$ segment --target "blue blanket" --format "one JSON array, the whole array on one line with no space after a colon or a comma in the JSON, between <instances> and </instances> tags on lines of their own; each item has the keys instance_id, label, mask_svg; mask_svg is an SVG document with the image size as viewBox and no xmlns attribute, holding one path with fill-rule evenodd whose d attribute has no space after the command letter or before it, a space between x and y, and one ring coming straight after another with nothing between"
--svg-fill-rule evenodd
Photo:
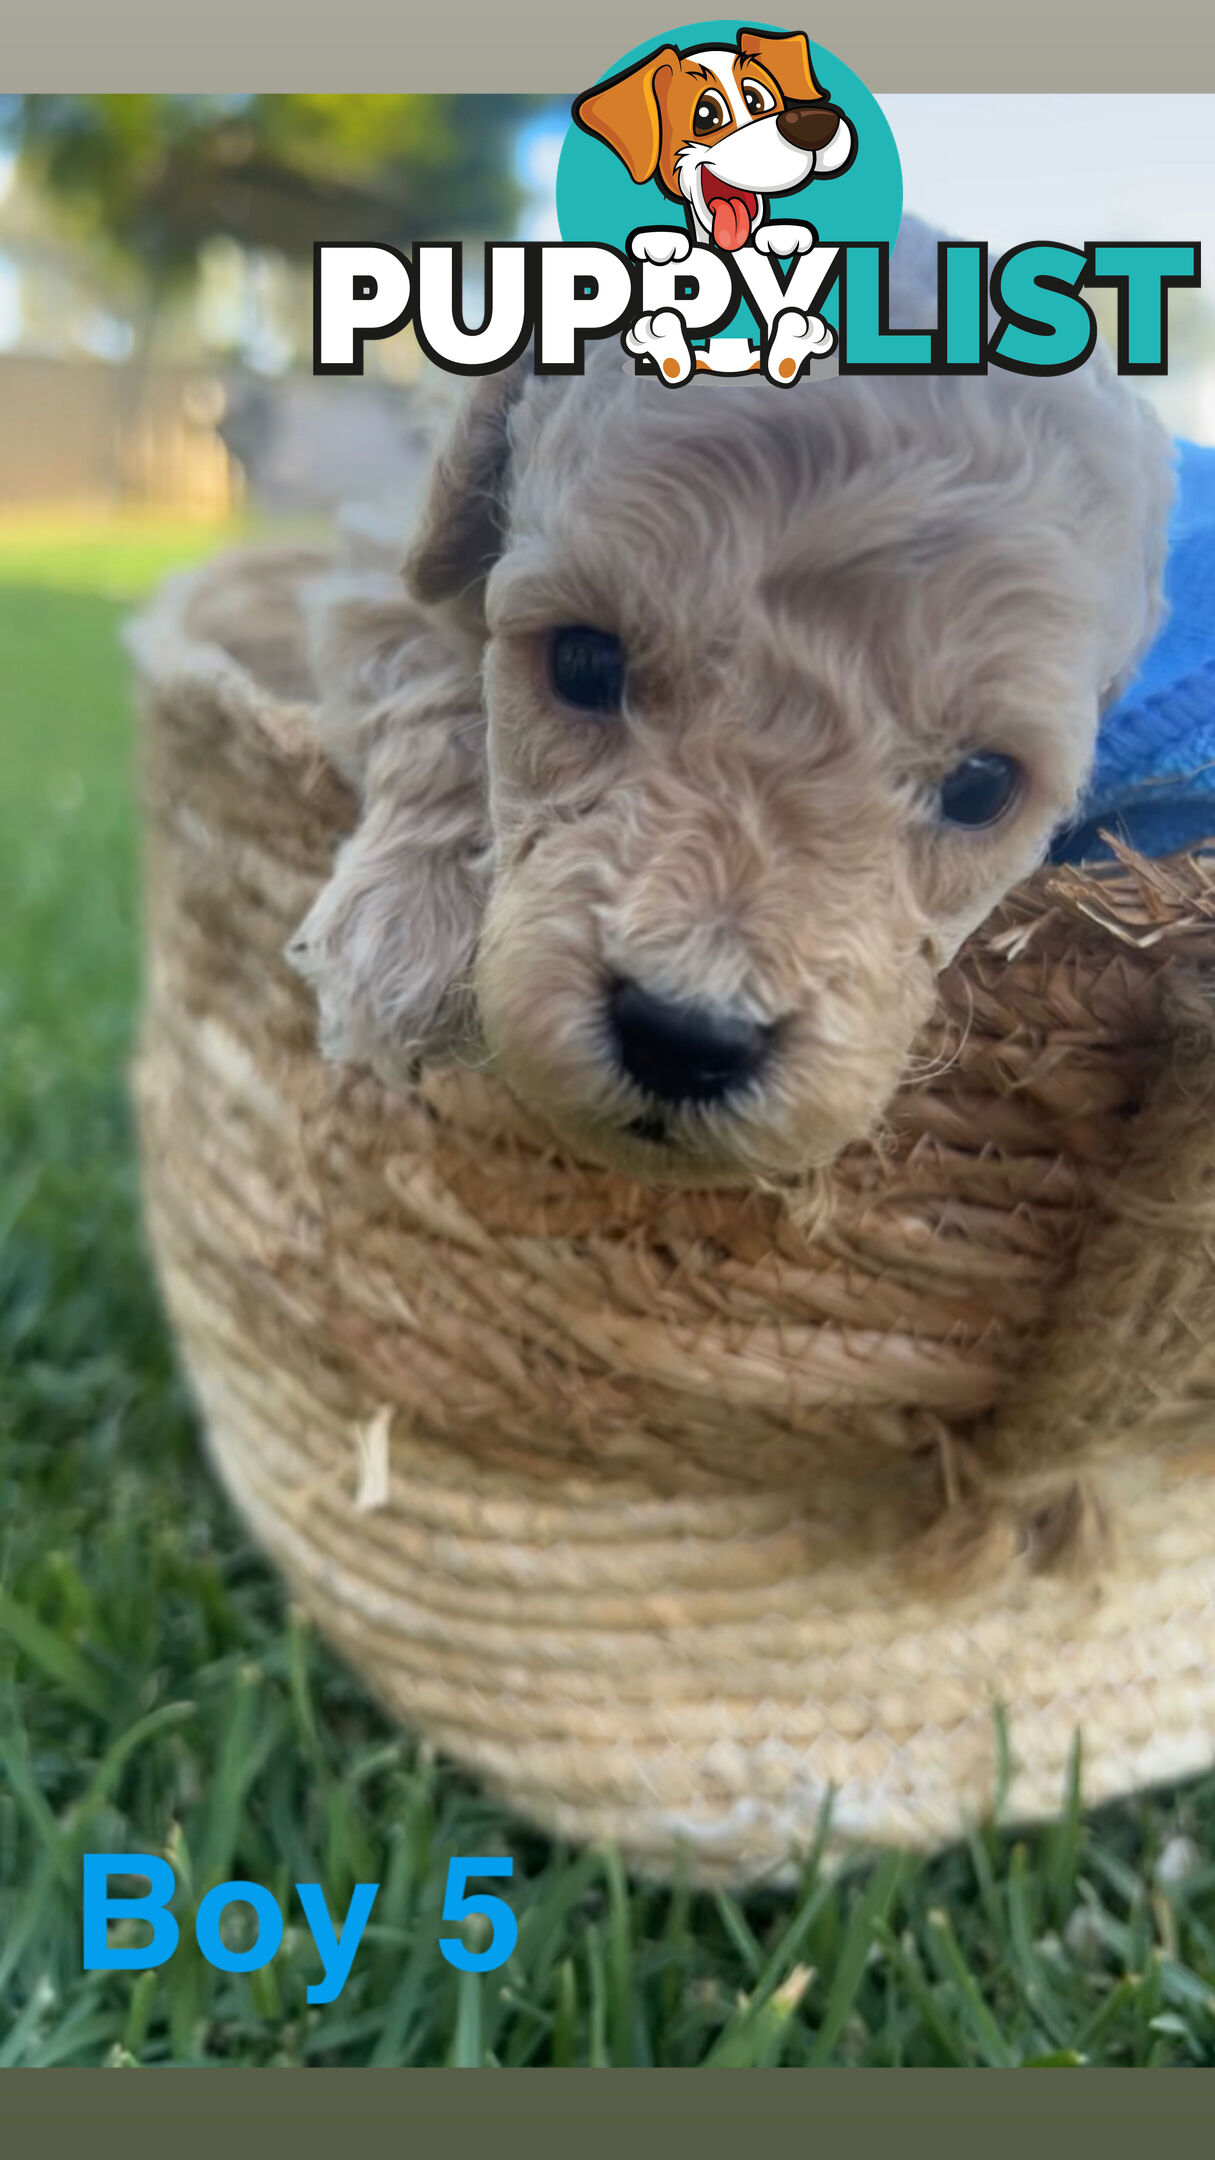
<instances>
[{"instance_id":1,"label":"blue blanket","mask_svg":"<svg viewBox=\"0 0 1215 2160\"><path fill-rule=\"evenodd\" d=\"M1058 836L1051 854L1056 862L1075 862L1105 858L1110 852L1097 836L1102 826L1147 855L1163 855L1215 836L1215 449L1184 443L1178 446L1178 491L1171 522L1165 588L1170 611L1133 684L1102 718L1095 769L1077 821Z\"/></svg>"}]
</instances>

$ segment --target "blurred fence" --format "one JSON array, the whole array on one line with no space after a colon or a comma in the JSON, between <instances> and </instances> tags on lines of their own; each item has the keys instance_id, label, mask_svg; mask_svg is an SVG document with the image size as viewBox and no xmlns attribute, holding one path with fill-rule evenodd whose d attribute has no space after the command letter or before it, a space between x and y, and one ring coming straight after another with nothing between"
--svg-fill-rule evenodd
<instances>
[{"instance_id":1,"label":"blurred fence","mask_svg":"<svg viewBox=\"0 0 1215 2160\"><path fill-rule=\"evenodd\" d=\"M136 368L82 360L0 354L0 506L146 505L206 518L225 518L247 501L277 513L327 510L353 497L391 497L410 493L422 457L424 434L419 401L400 385L354 378L323 380L304 375L273 378L187 367Z\"/></svg>"},{"instance_id":2,"label":"blurred fence","mask_svg":"<svg viewBox=\"0 0 1215 2160\"><path fill-rule=\"evenodd\" d=\"M226 403L223 385L206 371L158 369L153 373L95 362L0 354L0 504L110 504L126 501L170 507L201 516L224 517L239 504L243 493L242 469L216 430Z\"/></svg>"}]
</instances>

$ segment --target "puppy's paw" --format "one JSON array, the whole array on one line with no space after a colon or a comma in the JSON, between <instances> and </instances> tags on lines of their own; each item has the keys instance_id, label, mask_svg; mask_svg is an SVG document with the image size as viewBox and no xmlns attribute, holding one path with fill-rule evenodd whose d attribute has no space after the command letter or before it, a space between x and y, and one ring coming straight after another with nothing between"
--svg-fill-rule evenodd
<instances>
[{"instance_id":1,"label":"puppy's paw","mask_svg":"<svg viewBox=\"0 0 1215 2160\"><path fill-rule=\"evenodd\" d=\"M673 388L687 381L693 371L693 360L682 318L672 309L661 309L650 315L642 315L623 335L622 342L626 350L638 358L651 358L662 380Z\"/></svg>"},{"instance_id":2,"label":"puppy's paw","mask_svg":"<svg viewBox=\"0 0 1215 2160\"><path fill-rule=\"evenodd\" d=\"M629 241L630 252L636 260L661 265L684 261L690 256L692 242L686 231L664 227L634 232Z\"/></svg>"},{"instance_id":3,"label":"puppy's paw","mask_svg":"<svg viewBox=\"0 0 1215 2160\"><path fill-rule=\"evenodd\" d=\"M811 359L832 352L836 341L835 332L823 318L790 308L780 311L774 324L765 359L765 370L770 380L781 386L792 386Z\"/></svg>"},{"instance_id":4,"label":"puppy's paw","mask_svg":"<svg viewBox=\"0 0 1215 2160\"><path fill-rule=\"evenodd\" d=\"M803 223L776 223L760 226L753 235L751 244L759 251L770 256L784 257L799 256L807 252L817 244L817 233L811 225Z\"/></svg>"}]
</instances>

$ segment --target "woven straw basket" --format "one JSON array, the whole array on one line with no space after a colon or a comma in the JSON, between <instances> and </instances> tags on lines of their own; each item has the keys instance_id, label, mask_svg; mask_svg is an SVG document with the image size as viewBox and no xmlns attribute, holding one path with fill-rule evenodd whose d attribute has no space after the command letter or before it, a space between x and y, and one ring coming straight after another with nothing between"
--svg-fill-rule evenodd
<instances>
[{"instance_id":1,"label":"woven straw basket","mask_svg":"<svg viewBox=\"0 0 1215 2160\"><path fill-rule=\"evenodd\" d=\"M975 936L943 984L940 1012L880 1143L851 1149L816 1194L650 1190L562 1154L485 1074L435 1072L408 1098L319 1061L311 1001L282 959L355 809L316 749L301 635L261 630L316 559L285 550L230 558L168 588L132 632L145 717L148 973L138 1084L150 1233L170 1313L222 1478L295 1594L393 1712L530 1817L562 1835L612 1838L642 1869L737 1881L786 1877L834 1787L834 1846L942 1844L1004 1795L1010 1819L1056 1810L1079 1727L1089 1801L1198 1771L1215 1760L1215 1124L1203 972L1215 971L1215 856L1038 874Z\"/></svg>"}]
</instances>

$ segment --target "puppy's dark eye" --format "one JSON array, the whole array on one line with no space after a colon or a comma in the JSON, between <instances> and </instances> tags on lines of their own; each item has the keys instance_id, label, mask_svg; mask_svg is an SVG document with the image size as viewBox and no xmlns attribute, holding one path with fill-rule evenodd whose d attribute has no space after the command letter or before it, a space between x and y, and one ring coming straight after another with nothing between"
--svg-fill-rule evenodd
<instances>
[{"instance_id":1,"label":"puppy's dark eye","mask_svg":"<svg viewBox=\"0 0 1215 2160\"><path fill-rule=\"evenodd\" d=\"M564 701L581 710L605 713L619 710L624 686L624 657L618 637L591 627L573 626L557 629L551 634L549 649L550 676L554 689Z\"/></svg>"},{"instance_id":2,"label":"puppy's dark eye","mask_svg":"<svg viewBox=\"0 0 1215 2160\"><path fill-rule=\"evenodd\" d=\"M939 811L943 820L953 825L973 829L992 825L1006 812L1020 791L1023 780L1022 768L1012 757L996 752L977 752L962 760L944 779L939 790Z\"/></svg>"}]
</instances>

